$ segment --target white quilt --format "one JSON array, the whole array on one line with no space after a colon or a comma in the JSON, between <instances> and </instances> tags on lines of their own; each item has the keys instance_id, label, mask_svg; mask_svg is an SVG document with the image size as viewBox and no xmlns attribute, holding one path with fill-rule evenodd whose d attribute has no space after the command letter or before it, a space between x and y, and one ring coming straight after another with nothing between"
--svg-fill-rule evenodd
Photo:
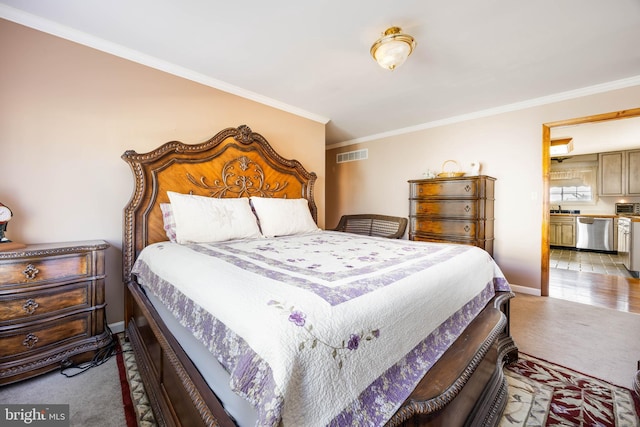
<instances>
[{"instance_id":1,"label":"white quilt","mask_svg":"<svg viewBox=\"0 0 640 427\"><path fill-rule=\"evenodd\" d=\"M204 244L182 245L165 242L144 248L132 271L217 358L230 373L232 389L256 406L260 426L383 425L410 393L422 377L497 291L510 291L509 286L497 265L486 252L477 247L374 238L339 232L325 231L295 236Z\"/></svg>"}]
</instances>

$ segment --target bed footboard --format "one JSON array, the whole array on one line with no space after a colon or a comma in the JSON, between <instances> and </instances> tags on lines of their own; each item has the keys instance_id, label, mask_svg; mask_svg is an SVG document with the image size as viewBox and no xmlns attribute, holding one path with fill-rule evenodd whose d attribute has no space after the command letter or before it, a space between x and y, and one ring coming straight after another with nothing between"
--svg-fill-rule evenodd
<instances>
[{"instance_id":1,"label":"bed footboard","mask_svg":"<svg viewBox=\"0 0 640 427\"><path fill-rule=\"evenodd\" d=\"M508 300L514 295L511 293L499 293L493 300L477 317L423 378L418 386L388 423L386 427L433 426L497 426L507 401L507 385L503 370L504 364L513 359L517 360L517 349L511 337L504 334L508 329Z\"/></svg>"}]
</instances>

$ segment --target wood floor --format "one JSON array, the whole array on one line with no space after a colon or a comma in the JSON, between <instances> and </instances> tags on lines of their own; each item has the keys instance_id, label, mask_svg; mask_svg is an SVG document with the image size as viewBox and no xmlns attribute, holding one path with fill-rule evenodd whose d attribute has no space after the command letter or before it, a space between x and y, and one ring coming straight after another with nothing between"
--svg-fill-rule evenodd
<instances>
[{"instance_id":1,"label":"wood floor","mask_svg":"<svg viewBox=\"0 0 640 427\"><path fill-rule=\"evenodd\" d=\"M640 314L640 279L582 271L550 268L549 296L556 298L578 302L595 306L614 309L621 311Z\"/></svg>"}]
</instances>

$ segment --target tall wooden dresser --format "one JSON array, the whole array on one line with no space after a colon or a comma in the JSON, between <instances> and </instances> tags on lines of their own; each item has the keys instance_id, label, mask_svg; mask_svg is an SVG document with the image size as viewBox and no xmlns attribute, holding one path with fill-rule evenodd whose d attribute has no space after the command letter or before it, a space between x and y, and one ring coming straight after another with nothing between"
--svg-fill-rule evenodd
<instances>
[{"instance_id":1,"label":"tall wooden dresser","mask_svg":"<svg viewBox=\"0 0 640 427\"><path fill-rule=\"evenodd\" d=\"M410 223L409 236L411 240L460 243L478 246L493 256L494 226L494 196L495 178L486 175L448 178L422 179L409 181L410 187Z\"/></svg>"},{"instance_id":2,"label":"tall wooden dresser","mask_svg":"<svg viewBox=\"0 0 640 427\"><path fill-rule=\"evenodd\" d=\"M111 343L111 336L105 324L105 252L109 245L103 241L83 241L65 243L28 245L23 249L0 251L0 385L11 383L60 368L63 362L81 363L92 359L96 352Z\"/></svg>"}]
</instances>

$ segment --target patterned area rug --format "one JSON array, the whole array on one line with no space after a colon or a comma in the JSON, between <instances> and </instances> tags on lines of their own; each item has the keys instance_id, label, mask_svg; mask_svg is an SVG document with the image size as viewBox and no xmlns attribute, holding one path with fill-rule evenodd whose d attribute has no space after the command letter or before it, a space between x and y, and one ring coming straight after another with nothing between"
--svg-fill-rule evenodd
<instances>
[{"instance_id":1,"label":"patterned area rug","mask_svg":"<svg viewBox=\"0 0 640 427\"><path fill-rule=\"evenodd\" d=\"M509 396L507 405L500 423L500 427L575 426L604 426L635 427L640 426L640 399L631 391L542 360L520 353L520 360L504 369L509 386ZM121 372L128 382L132 401L139 427L153 427L157 425L139 374L130 343L124 340L123 334L117 334L121 345L125 372Z\"/></svg>"},{"instance_id":2,"label":"patterned area rug","mask_svg":"<svg viewBox=\"0 0 640 427\"><path fill-rule=\"evenodd\" d=\"M117 335L122 351L122 357L124 372L120 371L121 380L124 376L128 384L133 408L138 427L155 427L157 424L139 373L132 348L130 343L124 339L124 334L121 333ZM123 391L126 389L123 386Z\"/></svg>"},{"instance_id":3,"label":"patterned area rug","mask_svg":"<svg viewBox=\"0 0 640 427\"><path fill-rule=\"evenodd\" d=\"M509 386L509 400L499 426L640 426L640 401L633 391L579 373L563 367L520 353L520 361L505 368L505 372Z\"/></svg>"}]
</instances>

